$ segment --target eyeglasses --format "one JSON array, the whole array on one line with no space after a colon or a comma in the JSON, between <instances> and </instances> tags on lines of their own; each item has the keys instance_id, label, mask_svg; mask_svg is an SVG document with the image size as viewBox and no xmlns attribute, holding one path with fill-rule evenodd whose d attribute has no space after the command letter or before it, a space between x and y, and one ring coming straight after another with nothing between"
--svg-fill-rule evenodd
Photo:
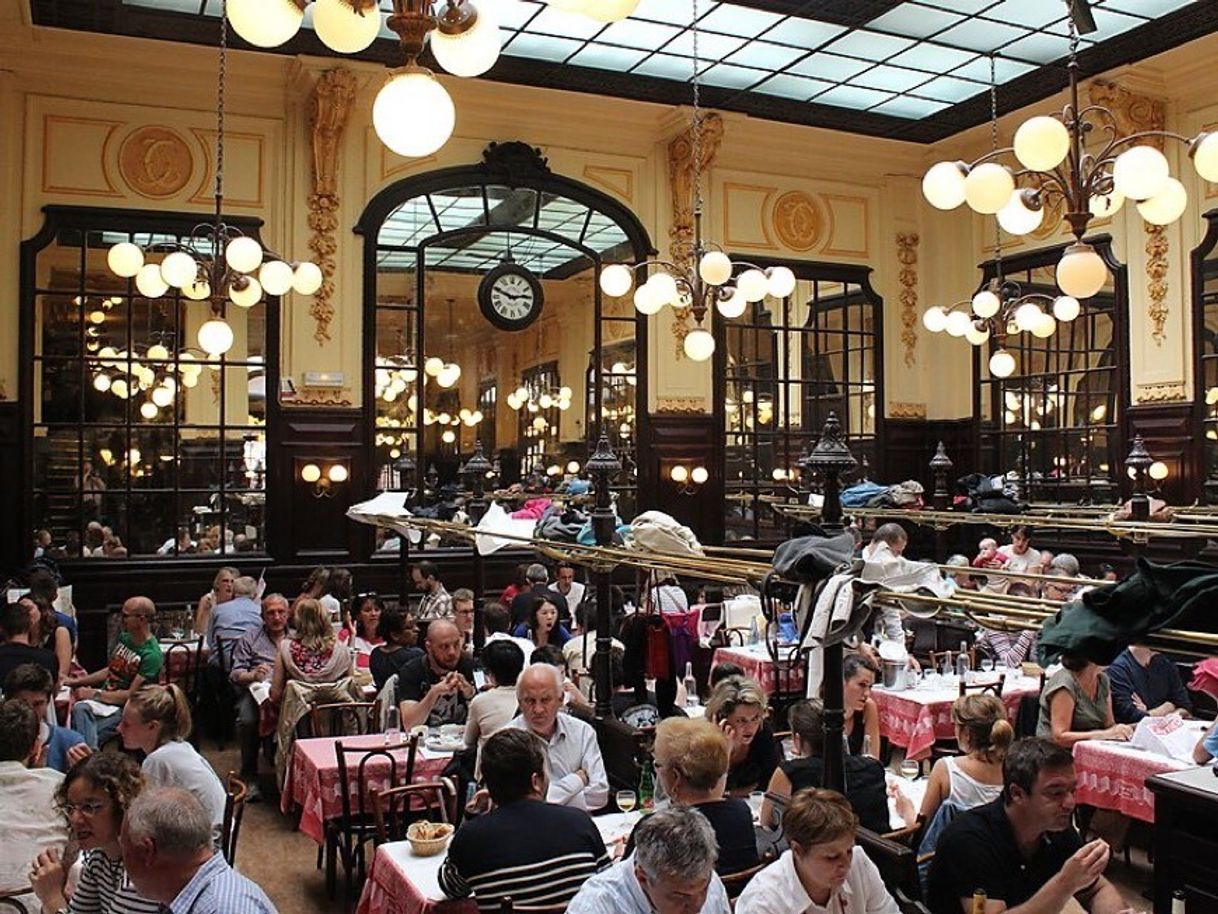
<instances>
[{"instance_id":1,"label":"eyeglasses","mask_svg":"<svg viewBox=\"0 0 1218 914\"><path fill-rule=\"evenodd\" d=\"M375 600L379 599L378 592L373 591L359 593L354 595L353 601L357 603L363 600L370 599Z\"/></svg>"},{"instance_id":2,"label":"eyeglasses","mask_svg":"<svg viewBox=\"0 0 1218 914\"><path fill-rule=\"evenodd\" d=\"M74 813L78 812L88 818L94 817L104 809L105 809L107 804L98 802L93 802L81 804L75 804L68 802L57 804L57 807L65 816L70 818Z\"/></svg>"}]
</instances>

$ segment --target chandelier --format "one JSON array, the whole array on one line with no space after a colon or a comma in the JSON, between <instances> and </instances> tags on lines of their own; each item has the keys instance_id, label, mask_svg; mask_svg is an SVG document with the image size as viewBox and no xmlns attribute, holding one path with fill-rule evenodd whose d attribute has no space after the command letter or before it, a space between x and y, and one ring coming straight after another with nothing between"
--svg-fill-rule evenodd
<instances>
[{"instance_id":1,"label":"chandelier","mask_svg":"<svg viewBox=\"0 0 1218 914\"><path fill-rule=\"evenodd\" d=\"M655 315L666 305L688 309L695 322L695 328L686 335L683 346L685 354L694 361L706 361L716 349L713 334L703 324L713 303L724 318L736 318L743 315L748 305L770 296L783 299L794 291L796 279L788 267L772 267L764 270L751 264L733 262L719 246L706 243L702 236L703 200L701 182L702 128L698 18L698 0L692 0L691 32L693 61L692 92L693 107L691 128L694 205L693 209L694 233L693 245L687 262L652 260L630 266L623 264L610 264L601 271L600 287L609 297L623 297L632 290L636 271L657 268L634 292L633 301L637 310L644 315Z\"/></svg>"},{"instance_id":2,"label":"chandelier","mask_svg":"<svg viewBox=\"0 0 1218 914\"><path fill-rule=\"evenodd\" d=\"M1011 147L995 149L972 162L941 162L929 168L921 184L925 198L936 208L950 211L965 203L978 214L996 215L1002 228L1020 236L1039 228L1047 204L1061 201L1074 241L1064 252L1056 268L1056 281L1063 294L1077 300L1094 296L1106 282L1109 269L1091 245L1081 241L1093 217L1113 215L1127 199L1134 200L1140 217L1154 225L1167 225L1177 220L1186 209L1188 198L1184 185L1170 174L1168 159L1149 142L1169 139L1186 144L1198 174L1207 181L1218 181L1218 132L1202 132L1192 138L1161 130L1140 131L1121 138L1114 113L1100 104L1080 106L1077 15L1086 11L1080 0L1066 0L1070 9L1068 70L1069 101L1060 114L1035 116L1018 127ZM1087 152L1086 139L1093 132L1102 138L1099 152ZM1012 155L1022 168L1017 171L997 160Z\"/></svg>"},{"instance_id":3,"label":"chandelier","mask_svg":"<svg viewBox=\"0 0 1218 914\"><path fill-rule=\"evenodd\" d=\"M454 299L448 299L448 321L447 342L448 356L447 360L438 356L432 356L425 359L423 366L425 376L434 380L442 388L447 389L453 387L460 379L462 370L453 357L453 344L455 337L453 314Z\"/></svg>"},{"instance_id":4,"label":"chandelier","mask_svg":"<svg viewBox=\"0 0 1218 914\"><path fill-rule=\"evenodd\" d=\"M303 295L313 295L320 287L324 278L319 266L309 261L290 263L261 247L259 242L224 222L223 207L224 134L227 27L222 1L216 116L217 124L213 223L196 225L186 241L152 243L146 248L131 242L120 242L109 249L106 260L111 271L119 277L133 279L138 292L148 299L158 299L174 287L185 299L210 302L212 315L198 330L198 345L210 356L219 357L231 349L235 335L223 315L228 302L247 309L261 301L263 293L278 296L293 290ZM149 255L165 254L159 263L149 262Z\"/></svg>"},{"instance_id":5,"label":"chandelier","mask_svg":"<svg viewBox=\"0 0 1218 914\"><path fill-rule=\"evenodd\" d=\"M629 17L639 5L640 0L544 0L551 6L557 9L583 14L597 21L607 23L621 20Z\"/></svg>"}]
</instances>

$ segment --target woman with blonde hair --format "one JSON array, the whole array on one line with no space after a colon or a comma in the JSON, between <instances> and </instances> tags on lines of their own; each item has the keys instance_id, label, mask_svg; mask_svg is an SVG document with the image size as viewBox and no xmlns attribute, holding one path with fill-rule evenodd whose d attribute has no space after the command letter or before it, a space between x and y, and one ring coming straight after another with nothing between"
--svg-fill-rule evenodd
<instances>
[{"instance_id":1,"label":"woman with blonde hair","mask_svg":"<svg viewBox=\"0 0 1218 914\"><path fill-rule=\"evenodd\" d=\"M216 605L232 600L235 595L233 586L236 578L240 576L240 571L236 568L229 566L223 566L215 573L212 589L199 599L196 609L194 623L194 632L204 635L208 630L209 616ZM201 539L198 546L199 551L204 551L204 543Z\"/></svg>"},{"instance_id":2,"label":"woman with blonde hair","mask_svg":"<svg viewBox=\"0 0 1218 914\"><path fill-rule=\"evenodd\" d=\"M727 792L735 796L746 796L755 789L765 789L781 759L771 729L766 719L767 703L766 695L757 682L744 676L730 676L717 684L707 702L705 717L719 727L728 739L731 748L726 786Z\"/></svg>"},{"instance_id":3,"label":"woman with blonde hair","mask_svg":"<svg viewBox=\"0 0 1218 914\"><path fill-rule=\"evenodd\" d=\"M124 707L118 729L125 748L143 751L146 755L141 767L146 781L150 786L182 788L194 795L211 816L214 838L218 841L221 835L227 791L211 766L187 740L192 728L191 712L185 695L178 684L144 686L132 695Z\"/></svg>"},{"instance_id":4,"label":"woman with blonde hair","mask_svg":"<svg viewBox=\"0 0 1218 914\"><path fill-rule=\"evenodd\" d=\"M353 662L351 653L346 646L339 643L327 613L316 599L305 598L298 600L295 609L296 632L281 641L273 672L270 700L278 705L289 681L295 680L311 683L324 683L335 682L352 674Z\"/></svg>"}]
</instances>

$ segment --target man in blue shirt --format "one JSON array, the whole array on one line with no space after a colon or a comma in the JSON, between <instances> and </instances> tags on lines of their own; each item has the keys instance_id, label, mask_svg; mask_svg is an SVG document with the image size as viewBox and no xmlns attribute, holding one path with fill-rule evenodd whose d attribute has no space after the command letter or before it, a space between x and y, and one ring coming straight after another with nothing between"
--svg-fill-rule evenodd
<instances>
[{"instance_id":1,"label":"man in blue shirt","mask_svg":"<svg viewBox=\"0 0 1218 914\"><path fill-rule=\"evenodd\" d=\"M1179 712L1184 717L1191 716L1191 701L1174 662L1148 647L1135 644L1123 651L1106 670L1110 680L1114 716L1117 723L1135 724L1146 716L1157 717Z\"/></svg>"},{"instance_id":2,"label":"man in blue shirt","mask_svg":"<svg viewBox=\"0 0 1218 914\"><path fill-rule=\"evenodd\" d=\"M88 754L84 738L73 730L50 723L48 711L54 692L54 681L46 669L35 664L23 664L10 671L3 681L3 693L6 698L22 701L33 709L43 729L41 738L46 754L44 762L46 767L65 773L76 762ZM74 751L74 747L85 747Z\"/></svg>"},{"instance_id":3,"label":"man in blue shirt","mask_svg":"<svg viewBox=\"0 0 1218 914\"><path fill-rule=\"evenodd\" d=\"M242 576L235 579L233 583L234 599L215 605L208 620L207 641L211 652L207 662L211 666L220 666L220 651L217 646L217 637L223 641L223 668L230 669L235 645L248 633L260 629L263 623L261 607L254 597L257 592L257 583L252 577Z\"/></svg>"},{"instance_id":4,"label":"man in blue shirt","mask_svg":"<svg viewBox=\"0 0 1218 914\"><path fill-rule=\"evenodd\" d=\"M277 914L276 909L261 888L247 878L234 871L213 847L210 815L190 792L177 788L145 788L131 804L123 817L120 839L123 864L135 888L144 898L161 903L166 914Z\"/></svg>"}]
</instances>

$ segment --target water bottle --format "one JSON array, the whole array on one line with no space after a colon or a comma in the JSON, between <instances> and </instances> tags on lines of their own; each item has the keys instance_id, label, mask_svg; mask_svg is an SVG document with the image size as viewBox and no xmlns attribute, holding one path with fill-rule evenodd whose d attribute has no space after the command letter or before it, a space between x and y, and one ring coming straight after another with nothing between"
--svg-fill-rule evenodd
<instances>
[{"instance_id":1,"label":"water bottle","mask_svg":"<svg viewBox=\"0 0 1218 914\"><path fill-rule=\"evenodd\" d=\"M872 749L871 736L868 734L864 734L861 750L862 756L873 757Z\"/></svg>"},{"instance_id":2,"label":"water bottle","mask_svg":"<svg viewBox=\"0 0 1218 914\"><path fill-rule=\"evenodd\" d=\"M685 702L687 707L696 707L699 703L699 699L697 687L697 682L694 676L692 668L692 662L687 662L684 677L683 683L686 693L686 698Z\"/></svg>"},{"instance_id":3,"label":"water bottle","mask_svg":"<svg viewBox=\"0 0 1218 914\"><path fill-rule=\"evenodd\" d=\"M386 709L386 722L384 732L384 745L388 746L397 745L401 742L401 737L399 721L399 711L397 707L390 707Z\"/></svg>"},{"instance_id":4,"label":"water bottle","mask_svg":"<svg viewBox=\"0 0 1218 914\"><path fill-rule=\"evenodd\" d=\"M750 643L754 645L760 643L761 638L757 623L757 617L754 615L751 622L750 629Z\"/></svg>"},{"instance_id":5,"label":"water bottle","mask_svg":"<svg viewBox=\"0 0 1218 914\"><path fill-rule=\"evenodd\" d=\"M956 673L961 681L965 681L971 669L971 666L968 653L967 642L962 641L960 645L960 650L956 659Z\"/></svg>"},{"instance_id":6,"label":"water bottle","mask_svg":"<svg viewBox=\"0 0 1218 914\"><path fill-rule=\"evenodd\" d=\"M640 777L638 792L639 808L646 813L654 811L655 805L655 778L652 760L648 757L643 765Z\"/></svg>"},{"instance_id":7,"label":"water bottle","mask_svg":"<svg viewBox=\"0 0 1218 914\"><path fill-rule=\"evenodd\" d=\"M1177 889L1172 892L1171 905L1171 914L1186 914L1186 896L1183 890Z\"/></svg>"}]
</instances>

